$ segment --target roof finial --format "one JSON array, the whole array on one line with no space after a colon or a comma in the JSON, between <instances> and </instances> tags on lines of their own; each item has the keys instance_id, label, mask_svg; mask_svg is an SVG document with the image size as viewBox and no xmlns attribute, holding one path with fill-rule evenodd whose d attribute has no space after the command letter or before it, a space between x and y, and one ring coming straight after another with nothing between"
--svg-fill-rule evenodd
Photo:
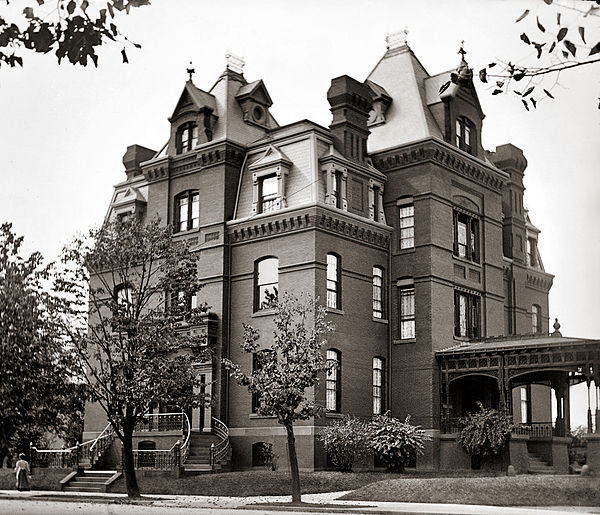
<instances>
[{"instance_id":1,"label":"roof finial","mask_svg":"<svg viewBox=\"0 0 600 515\"><path fill-rule=\"evenodd\" d=\"M186 71L189 75L189 81L192 81L192 76L195 72L195 70L192 66L192 61L190 61L189 66Z\"/></svg>"},{"instance_id":2,"label":"roof finial","mask_svg":"<svg viewBox=\"0 0 600 515\"><path fill-rule=\"evenodd\" d=\"M244 58L233 54L228 50L225 55L227 64L227 69L231 70L240 74L244 73L243 72L243 68L245 64Z\"/></svg>"},{"instance_id":3,"label":"roof finial","mask_svg":"<svg viewBox=\"0 0 600 515\"><path fill-rule=\"evenodd\" d=\"M552 337L553 336L561 337L562 335L560 331L559 330L561 326L557 318L555 318L555 323L553 324L554 332L552 333Z\"/></svg>"},{"instance_id":4,"label":"roof finial","mask_svg":"<svg viewBox=\"0 0 600 515\"><path fill-rule=\"evenodd\" d=\"M409 31L406 26L403 30L395 33L388 33L386 36L386 45L388 50L395 49L405 45L408 45L407 38Z\"/></svg>"},{"instance_id":5,"label":"roof finial","mask_svg":"<svg viewBox=\"0 0 600 515\"><path fill-rule=\"evenodd\" d=\"M462 55L463 60L464 58L464 54L465 56L467 52L466 51L464 48L464 44L465 42L463 39L461 42L461 45L457 53Z\"/></svg>"}]
</instances>

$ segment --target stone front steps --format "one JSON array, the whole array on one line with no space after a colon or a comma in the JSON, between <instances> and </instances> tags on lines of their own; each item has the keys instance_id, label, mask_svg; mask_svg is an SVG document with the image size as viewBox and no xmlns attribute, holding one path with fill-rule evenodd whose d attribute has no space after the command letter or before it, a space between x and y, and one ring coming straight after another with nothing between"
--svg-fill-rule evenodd
<instances>
[{"instance_id":1,"label":"stone front steps","mask_svg":"<svg viewBox=\"0 0 600 515\"><path fill-rule=\"evenodd\" d=\"M210 449L212 444L217 445L220 441L218 437L212 433L192 432L190 436L190 448L189 453L184 465L184 469L185 475L195 475L205 473L212 473L213 470L210 464ZM221 468L217 465L216 470Z\"/></svg>"},{"instance_id":2,"label":"stone front steps","mask_svg":"<svg viewBox=\"0 0 600 515\"><path fill-rule=\"evenodd\" d=\"M92 492L101 493L106 492L109 485L121 476L121 473L113 470L109 471L93 470L85 470L82 472L72 472L61 481L61 490L68 492Z\"/></svg>"},{"instance_id":3,"label":"stone front steps","mask_svg":"<svg viewBox=\"0 0 600 515\"><path fill-rule=\"evenodd\" d=\"M528 474L539 474L550 475L555 474L554 467L550 465L539 456L533 453L529 452L529 467Z\"/></svg>"}]
</instances>

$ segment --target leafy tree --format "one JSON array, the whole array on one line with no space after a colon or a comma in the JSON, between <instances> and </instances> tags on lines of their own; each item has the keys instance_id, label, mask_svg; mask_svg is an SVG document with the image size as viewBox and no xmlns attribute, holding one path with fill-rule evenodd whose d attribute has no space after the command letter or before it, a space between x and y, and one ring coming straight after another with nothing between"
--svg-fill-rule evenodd
<instances>
[{"instance_id":1,"label":"leafy tree","mask_svg":"<svg viewBox=\"0 0 600 515\"><path fill-rule=\"evenodd\" d=\"M23 238L13 233L11 224L5 223L0 226L0 378L0 467L5 457L13 452L28 452L29 442L40 443L46 433L51 432L64 437L72 426L80 426L83 412L84 393L81 385L75 381L72 353L65 343L61 329L60 304L54 296L44 288L52 270L50 266L43 266L43 257L37 252L26 258L21 256Z\"/></svg>"},{"instance_id":2,"label":"leafy tree","mask_svg":"<svg viewBox=\"0 0 600 515\"><path fill-rule=\"evenodd\" d=\"M188 311L189 301L201 288L197 278L197 255L191 253L184 243L174 241L171 226L162 227L157 219L147 225L134 220L124 223L116 222L92 231L85 237L78 238L63 253L64 270L56 285L70 309L70 323L79 329L70 334L92 400L103 409L113 430L123 445L124 471L128 495L134 497L140 494L135 474L132 437L136 423L142 421L154 401L170 402L183 408L194 407L205 401L203 394L193 394L194 386L200 386L200 379L194 371L193 362L206 359L205 338L182 331L181 322L183 315L191 325L198 323L207 308L203 305Z\"/></svg>"},{"instance_id":3,"label":"leafy tree","mask_svg":"<svg viewBox=\"0 0 600 515\"><path fill-rule=\"evenodd\" d=\"M292 502L297 503L301 502L301 494L298 464L295 446L294 421L310 419L322 412L323 407L316 402L307 390L313 388L319 381L319 374L328 370L329 366L322 351L325 342L324 335L333 330L333 326L325 320L325 309L308 296L293 298L284 292L275 303L277 311L274 320L273 338L269 339L270 345L260 346L259 341L260 337L259 330L244 323L244 335L241 347L243 351L256 356L257 365L251 374L243 372L240 366L228 360L224 360L224 365L231 370L231 374L240 385L247 387L250 393L260 395L260 405L257 412L264 416L276 416L278 422L285 428L292 483Z\"/></svg>"},{"instance_id":4,"label":"leafy tree","mask_svg":"<svg viewBox=\"0 0 600 515\"><path fill-rule=\"evenodd\" d=\"M514 424L510 415L490 408L486 408L478 401L479 411L469 414L459 420L462 427L459 437L459 442L468 454L475 458L474 464L486 457L500 454L503 450L510 437Z\"/></svg>"},{"instance_id":5,"label":"leafy tree","mask_svg":"<svg viewBox=\"0 0 600 515\"><path fill-rule=\"evenodd\" d=\"M90 59L96 67L99 59L95 49L108 41L124 44L121 52L123 62L128 62L125 45L129 40L120 33L114 21L117 12L124 12L128 14L131 8L150 4L150 0L111 0L104 2L105 7L95 11L88 0L59 0L48 6L44 0L36 0L37 5L32 8L33 1L13 0L12 8L9 0L0 0L6 3L5 12L0 18L0 67L3 62L12 67L23 64L22 49L29 50L38 53L54 52L59 63L66 58L70 63L86 66ZM140 48L139 44L133 43L135 47ZM11 21L4 19L8 15ZM20 14L21 6L25 6Z\"/></svg>"},{"instance_id":6,"label":"leafy tree","mask_svg":"<svg viewBox=\"0 0 600 515\"><path fill-rule=\"evenodd\" d=\"M600 14L600 0L585 2L558 3L551 0L540 0L535 14L526 9L514 22L524 25L520 40L530 49L530 56L517 64L511 61L496 59L478 72L480 80L493 86L492 95L510 92L520 97L525 109L536 108L539 101L544 98L554 99L552 91L559 79L561 72L572 68L589 65L600 62L600 31L597 21Z\"/></svg>"},{"instance_id":7,"label":"leafy tree","mask_svg":"<svg viewBox=\"0 0 600 515\"><path fill-rule=\"evenodd\" d=\"M336 468L342 471L351 471L354 462L366 457L371 451L371 432L368 424L353 416L349 415L345 415L343 419L323 428L318 435L319 440L322 442L332 461Z\"/></svg>"},{"instance_id":8,"label":"leafy tree","mask_svg":"<svg viewBox=\"0 0 600 515\"><path fill-rule=\"evenodd\" d=\"M407 416L404 422L391 416L389 410L386 414L375 416L369 426L371 433L371 445L374 451L386 462L388 470L395 471L401 471L412 456L423 454L424 443L432 438L419 426L410 425L410 416Z\"/></svg>"}]
</instances>

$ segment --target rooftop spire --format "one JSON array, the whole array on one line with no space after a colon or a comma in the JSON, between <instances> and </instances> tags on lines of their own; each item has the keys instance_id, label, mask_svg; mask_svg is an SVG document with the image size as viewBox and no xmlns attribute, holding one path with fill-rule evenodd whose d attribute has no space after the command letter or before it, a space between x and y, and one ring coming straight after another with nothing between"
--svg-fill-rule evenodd
<instances>
[{"instance_id":1,"label":"rooftop spire","mask_svg":"<svg viewBox=\"0 0 600 515\"><path fill-rule=\"evenodd\" d=\"M192 79L192 76L195 72L195 70L192 66L192 61L190 61L189 66L186 71L189 75L189 80L191 83Z\"/></svg>"},{"instance_id":2,"label":"rooftop spire","mask_svg":"<svg viewBox=\"0 0 600 515\"><path fill-rule=\"evenodd\" d=\"M243 68L245 64L244 58L233 54L228 50L225 55L227 64L227 69L228 69L240 74L243 74Z\"/></svg>"},{"instance_id":3,"label":"rooftop spire","mask_svg":"<svg viewBox=\"0 0 600 515\"><path fill-rule=\"evenodd\" d=\"M461 55L461 61L456 71L457 78L460 80L471 80L473 76L472 70L469 67L466 61L465 56L467 52L464 48L464 40L462 40L461 45L457 53Z\"/></svg>"},{"instance_id":4,"label":"rooftop spire","mask_svg":"<svg viewBox=\"0 0 600 515\"><path fill-rule=\"evenodd\" d=\"M385 39L386 41L386 45L388 50L392 50L403 46L408 44L407 42L407 38L409 31L407 27L406 27L401 31L393 33L388 33Z\"/></svg>"}]
</instances>

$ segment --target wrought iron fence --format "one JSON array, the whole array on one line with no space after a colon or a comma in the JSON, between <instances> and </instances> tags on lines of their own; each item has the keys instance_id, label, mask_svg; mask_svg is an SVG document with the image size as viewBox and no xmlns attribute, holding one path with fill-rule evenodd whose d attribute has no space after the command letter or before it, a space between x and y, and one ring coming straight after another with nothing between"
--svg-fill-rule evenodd
<instances>
[{"instance_id":1,"label":"wrought iron fence","mask_svg":"<svg viewBox=\"0 0 600 515\"><path fill-rule=\"evenodd\" d=\"M536 422L532 423L523 423L515 425L512 432L518 435L526 435L532 437L561 437L565 436L565 429L563 425L559 423L554 425L552 422Z\"/></svg>"},{"instance_id":2,"label":"wrought iron fence","mask_svg":"<svg viewBox=\"0 0 600 515\"><path fill-rule=\"evenodd\" d=\"M158 413L154 414L149 414L145 415L143 420L137 423L134 429L135 432L150 432L173 431L178 431L185 432L185 428L187 416L183 413Z\"/></svg>"}]
</instances>

